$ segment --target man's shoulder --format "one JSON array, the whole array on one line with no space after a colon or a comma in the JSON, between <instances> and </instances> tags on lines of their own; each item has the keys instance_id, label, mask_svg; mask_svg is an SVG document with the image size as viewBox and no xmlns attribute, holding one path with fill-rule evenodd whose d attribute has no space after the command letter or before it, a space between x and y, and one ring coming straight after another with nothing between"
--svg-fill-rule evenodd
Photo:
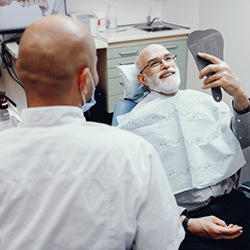
<instances>
[{"instance_id":1,"label":"man's shoulder","mask_svg":"<svg viewBox=\"0 0 250 250\"><path fill-rule=\"evenodd\" d=\"M143 158L146 162L148 158L154 156L158 153L156 153L154 147L142 137L134 133L121 129L117 127L107 126L98 126L103 130L96 130L95 139L98 144L98 147L100 150L105 149L107 153L109 151L111 155L115 155L117 157L121 159L129 159L129 162L137 161L141 161ZM148 166L144 166L143 168L148 168Z\"/></svg>"},{"instance_id":2,"label":"man's shoulder","mask_svg":"<svg viewBox=\"0 0 250 250\"><path fill-rule=\"evenodd\" d=\"M97 137L102 135L102 137L100 137L100 139L107 138L109 142L109 143L113 144L112 143L120 144L121 146L125 146L130 143L133 144L137 143L142 144L148 144L150 145L145 139L140 136L125 130L118 128L120 127L115 127L105 124L95 123L93 123L89 126L93 126L91 127L95 128L95 132Z\"/></svg>"}]
</instances>

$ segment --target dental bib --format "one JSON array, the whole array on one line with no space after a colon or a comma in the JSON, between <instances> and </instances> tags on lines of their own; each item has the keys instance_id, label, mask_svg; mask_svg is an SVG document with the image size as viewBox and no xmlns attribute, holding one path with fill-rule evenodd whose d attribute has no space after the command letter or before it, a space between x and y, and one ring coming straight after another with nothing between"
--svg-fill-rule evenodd
<instances>
[{"instance_id":1,"label":"dental bib","mask_svg":"<svg viewBox=\"0 0 250 250\"><path fill-rule=\"evenodd\" d=\"M159 154L174 194L197 188L198 189L213 185L233 175L246 163L239 143L230 128L231 113L227 105L222 102L218 103L214 102L211 96L194 90L179 90L175 96L168 97L152 92L144 99L130 112L117 118L119 123L118 127L130 131L143 137L152 144Z\"/></svg>"}]
</instances>

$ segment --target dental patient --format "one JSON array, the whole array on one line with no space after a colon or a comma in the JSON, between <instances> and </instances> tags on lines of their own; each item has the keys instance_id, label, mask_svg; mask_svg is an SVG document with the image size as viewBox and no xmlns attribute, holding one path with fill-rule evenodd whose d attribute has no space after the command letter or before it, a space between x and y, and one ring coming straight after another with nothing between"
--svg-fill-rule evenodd
<instances>
[{"instance_id":1,"label":"dental patient","mask_svg":"<svg viewBox=\"0 0 250 250\"><path fill-rule=\"evenodd\" d=\"M186 236L180 247L181 250L207 249L233 249L250 250L250 200L241 192L234 188L238 179L237 171L246 163L241 150L250 145L250 122L249 99L241 83L227 64L215 57L207 54L199 53L199 56L211 62L211 64L202 69L199 75L200 80L210 72L215 73L205 79L202 88L207 89L214 87L220 87L233 98L233 115L228 106L223 102L215 102L211 96L202 92L193 90L179 90L180 80L179 70L175 62L175 56L171 55L167 49L161 45L151 44L142 51L136 61L139 82L149 88L150 93L127 114L117 117L119 128L130 131L143 137L151 143L158 152L180 209L180 216L186 231Z\"/></svg>"}]
</instances>

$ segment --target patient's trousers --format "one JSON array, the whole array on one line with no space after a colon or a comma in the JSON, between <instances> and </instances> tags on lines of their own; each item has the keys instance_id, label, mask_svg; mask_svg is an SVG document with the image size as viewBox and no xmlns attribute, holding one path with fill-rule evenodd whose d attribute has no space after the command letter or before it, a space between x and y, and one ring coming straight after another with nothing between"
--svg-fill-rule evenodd
<instances>
[{"instance_id":1,"label":"patient's trousers","mask_svg":"<svg viewBox=\"0 0 250 250\"><path fill-rule=\"evenodd\" d=\"M232 240L217 240L209 239L194 235L188 231L186 232L186 236L179 249L180 250L250 250L250 199L245 196L245 194L237 190L233 190L230 194L224 195L221 197L213 199L207 206L198 210L193 212L189 212L188 215L191 218L197 218L205 216L213 215L223 220L228 224L236 224L243 227L243 234L237 238Z\"/></svg>"}]
</instances>

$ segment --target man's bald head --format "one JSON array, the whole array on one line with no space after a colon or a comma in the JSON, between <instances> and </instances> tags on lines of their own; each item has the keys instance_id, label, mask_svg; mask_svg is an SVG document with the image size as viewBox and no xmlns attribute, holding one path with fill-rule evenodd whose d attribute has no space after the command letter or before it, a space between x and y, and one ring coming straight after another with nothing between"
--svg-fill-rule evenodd
<instances>
[{"instance_id":1,"label":"man's bald head","mask_svg":"<svg viewBox=\"0 0 250 250\"><path fill-rule=\"evenodd\" d=\"M163 53L168 54L169 52L163 45L159 44L151 44L147 46L141 51L136 60L136 65L139 73L152 57L153 56L158 55L156 54Z\"/></svg>"},{"instance_id":2,"label":"man's bald head","mask_svg":"<svg viewBox=\"0 0 250 250\"><path fill-rule=\"evenodd\" d=\"M88 28L70 17L57 15L50 15L52 16L43 17L31 24L25 31L22 36L19 46L19 54L17 64L17 68L27 94L29 102L32 100L32 96L36 95L36 100L40 98L44 100L52 99L56 101L56 99L61 100L65 97L65 93L71 94L75 87L74 85L78 80L80 71L85 68L89 68L97 84L98 78L96 68L96 52L93 40Z\"/></svg>"}]
</instances>

